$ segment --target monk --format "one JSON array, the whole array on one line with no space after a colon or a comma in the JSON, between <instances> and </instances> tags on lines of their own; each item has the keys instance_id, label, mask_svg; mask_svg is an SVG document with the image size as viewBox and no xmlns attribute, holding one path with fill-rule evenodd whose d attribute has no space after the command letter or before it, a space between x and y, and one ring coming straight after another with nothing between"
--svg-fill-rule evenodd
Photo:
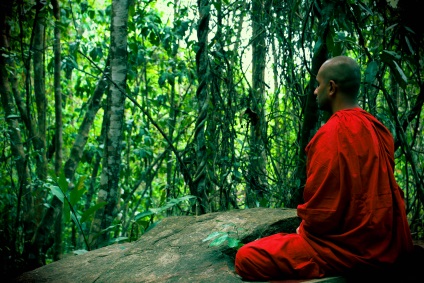
<instances>
[{"instance_id":1,"label":"monk","mask_svg":"<svg viewBox=\"0 0 424 283\"><path fill-rule=\"evenodd\" d=\"M314 92L319 108L332 113L330 119L318 131L306 147L307 163L307 178L304 190L304 203L297 206L297 213L302 221L295 234L279 233L249 243L240 248L236 255L235 264L236 272L245 280L260 281L278 279L307 279L372 270L383 270L395 262L400 256L412 252L413 244L406 214L403 193L394 178L394 142L390 131L373 116L360 108L357 103L361 77L360 68L354 59L344 56L339 56L327 60L320 68L316 78L318 85Z\"/></svg>"}]
</instances>

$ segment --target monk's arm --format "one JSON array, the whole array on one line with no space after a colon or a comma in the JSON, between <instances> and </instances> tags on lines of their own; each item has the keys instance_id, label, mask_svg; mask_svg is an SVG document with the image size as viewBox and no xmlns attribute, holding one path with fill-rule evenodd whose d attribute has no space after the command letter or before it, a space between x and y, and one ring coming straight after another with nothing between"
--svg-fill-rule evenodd
<instances>
[{"instance_id":1,"label":"monk's arm","mask_svg":"<svg viewBox=\"0 0 424 283\"><path fill-rule=\"evenodd\" d=\"M305 203L297 207L299 217L303 220L302 226L306 231L317 235L330 234L336 234L340 224L343 220L343 213L347 203L346 191L340 179L340 164L339 155L337 151L337 136L334 136L329 139L319 139L313 142L308 153L307 178L304 191L304 195Z\"/></svg>"}]
</instances>

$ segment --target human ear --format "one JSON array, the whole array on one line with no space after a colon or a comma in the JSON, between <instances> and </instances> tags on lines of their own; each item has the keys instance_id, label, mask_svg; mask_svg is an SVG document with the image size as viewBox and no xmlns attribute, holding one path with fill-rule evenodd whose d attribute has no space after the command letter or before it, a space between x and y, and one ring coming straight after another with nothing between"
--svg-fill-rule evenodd
<instances>
[{"instance_id":1,"label":"human ear","mask_svg":"<svg viewBox=\"0 0 424 283\"><path fill-rule=\"evenodd\" d=\"M329 82L330 88L330 90L329 88L331 94L334 94L336 91L337 86L334 80L330 80Z\"/></svg>"}]
</instances>

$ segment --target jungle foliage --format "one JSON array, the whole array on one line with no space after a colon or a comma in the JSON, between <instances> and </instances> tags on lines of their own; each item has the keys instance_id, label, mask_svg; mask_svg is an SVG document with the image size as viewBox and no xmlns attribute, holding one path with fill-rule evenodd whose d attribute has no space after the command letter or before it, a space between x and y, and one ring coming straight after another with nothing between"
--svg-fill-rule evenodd
<instances>
[{"instance_id":1,"label":"jungle foliage","mask_svg":"<svg viewBox=\"0 0 424 283\"><path fill-rule=\"evenodd\" d=\"M342 54L356 58L363 69L360 105L384 123L391 131L395 139L396 178L405 195L408 217L414 238L424 238L424 141L423 26L420 22L419 0L292 0L284 1L262 0L174 0L164 1L142 0L74 0L3 0L0 5L0 131L0 191L0 254L3 273L17 273L44 265L69 253L80 253L114 243L136 240L164 217L175 215L191 215L253 207L293 207L302 202L302 188L305 181L305 162L304 149L312 136L328 117L318 111L313 93L317 69L328 58Z\"/></svg>"}]
</instances>

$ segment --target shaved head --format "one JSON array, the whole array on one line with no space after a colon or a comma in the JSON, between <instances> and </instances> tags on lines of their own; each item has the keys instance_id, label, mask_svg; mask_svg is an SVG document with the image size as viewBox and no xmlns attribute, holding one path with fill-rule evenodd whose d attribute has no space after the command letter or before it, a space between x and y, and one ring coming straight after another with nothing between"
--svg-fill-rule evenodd
<instances>
[{"instance_id":1,"label":"shaved head","mask_svg":"<svg viewBox=\"0 0 424 283\"><path fill-rule=\"evenodd\" d=\"M319 72L322 77L324 81L328 81L333 80L337 85L341 93L345 94L349 98L356 100L359 92L361 79L361 75L360 68L357 62L351 58L346 56L338 56L330 59L325 62L321 67Z\"/></svg>"}]
</instances>

